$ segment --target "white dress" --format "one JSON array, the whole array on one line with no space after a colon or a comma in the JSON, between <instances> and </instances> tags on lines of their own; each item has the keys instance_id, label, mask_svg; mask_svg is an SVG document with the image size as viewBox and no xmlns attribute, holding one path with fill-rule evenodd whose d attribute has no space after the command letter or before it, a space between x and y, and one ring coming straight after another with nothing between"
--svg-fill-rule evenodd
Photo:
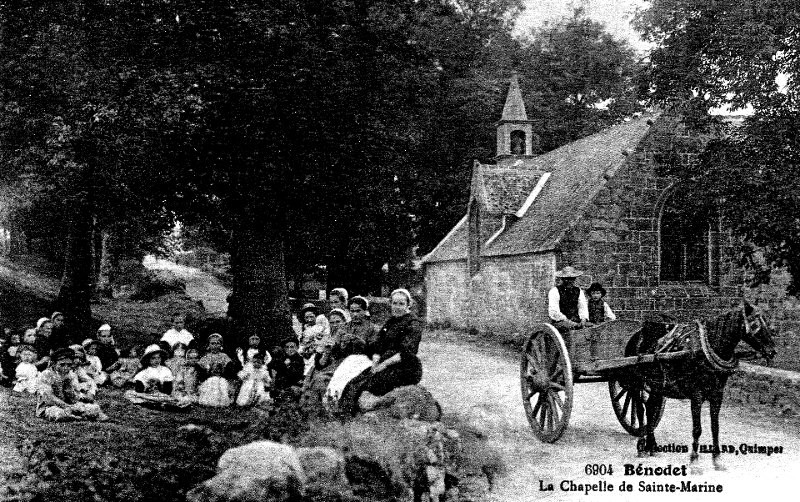
<instances>
[{"instance_id":1,"label":"white dress","mask_svg":"<svg viewBox=\"0 0 800 502\"><path fill-rule=\"evenodd\" d=\"M231 361L229 357L223 353L209 354L204 355L198 363L208 368L211 375L198 387L198 404L205 406L216 407L226 407L232 405L232 400L230 396L230 388L227 380L221 376L225 368Z\"/></svg>"},{"instance_id":2,"label":"white dress","mask_svg":"<svg viewBox=\"0 0 800 502\"><path fill-rule=\"evenodd\" d=\"M199 387L198 391L199 395L198 400L199 405L212 407L228 407L231 403L231 399L229 393L229 385L226 379L220 376L211 376L206 379Z\"/></svg>"},{"instance_id":3,"label":"white dress","mask_svg":"<svg viewBox=\"0 0 800 502\"><path fill-rule=\"evenodd\" d=\"M237 406L248 406L266 403L270 401L270 395L266 388L271 382L268 369L265 365L257 369L253 367L252 363L247 363L242 370L238 373L238 377L244 381L242 385L236 400Z\"/></svg>"},{"instance_id":4,"label":"white dress","mask_svg":"<svg viewBox=\"0 0 800 502\"><path fill-rule=\"evenodd\" d=\"M16 370L15 384L13 390L17 392L27 392L32 394L36 393L39 372L34 364L22 362L17 365Z\"/></svg>"},{"instance_id":5,"label":"white dress","mask_svg":"<svg viewBox=\"0 0 800 502\"><path fill-rule=\"evenodd\" d=\"M103 385L107 381L108 377L107 373L102 370L102 364L99 357L95 355L93 356L87 355L87 362L89 362L92 368L90 375L94 380L97 385Z\"/></svg>"}]
</instances>

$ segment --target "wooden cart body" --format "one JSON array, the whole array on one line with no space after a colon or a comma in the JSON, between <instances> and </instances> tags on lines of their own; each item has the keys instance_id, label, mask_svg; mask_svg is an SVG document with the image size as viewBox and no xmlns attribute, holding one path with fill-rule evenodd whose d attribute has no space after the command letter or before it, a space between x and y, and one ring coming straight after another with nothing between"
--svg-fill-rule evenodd
<instances>
[{"instance_id":1,"label":"wooden cart body","mask_svg":"<svg viewBox=\"0 0 800 502\"><path fill-rule=\"evenodd\" d=\"M632 386L625 376L635 365L658 364L692 356L700 350L696 336L690 336L691 346L687 349L626 356L626 347L634 336L640 333L643 327L642 322L627 320L616 320L592 327L561 333L548 322L534 326L526 340L521 361L521 387L523 403L531 427L540 440L551 443L557 441L566 429L572 409L573 384L585 382L608 382L612 407L622 427L633 436L640 436L647 425L644 406L652 392L645 386ZM703 330L698 322L696 325L680 325L672 329ZM660 421L663 411L663 405L655 420Z\"/></svg>"}]
</instances>

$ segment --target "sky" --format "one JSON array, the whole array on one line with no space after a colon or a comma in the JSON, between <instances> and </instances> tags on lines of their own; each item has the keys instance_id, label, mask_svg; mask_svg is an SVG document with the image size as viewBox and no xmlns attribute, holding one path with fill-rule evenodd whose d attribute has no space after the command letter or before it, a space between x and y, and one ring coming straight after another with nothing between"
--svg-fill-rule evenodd
<instances>
[{"instance_id":1,"label":"sky","mask_svg":"<svg viewBox=\"0 0 800 502\"><path fill-rule=\"evenodd\" d=\"M590 18L604 24L609 32L617 38L626 40L636 49L642 51L646 50L646 44L638 39L638 36L631 26L630 21L635 8L646 3L642 0L524 0L525 10L518 18L515 31L519 35L524 35L533 28L541 26L545 21L557 20L565 15L569 15L574 7L583 6Z\"/></svg>"}]
</instances>

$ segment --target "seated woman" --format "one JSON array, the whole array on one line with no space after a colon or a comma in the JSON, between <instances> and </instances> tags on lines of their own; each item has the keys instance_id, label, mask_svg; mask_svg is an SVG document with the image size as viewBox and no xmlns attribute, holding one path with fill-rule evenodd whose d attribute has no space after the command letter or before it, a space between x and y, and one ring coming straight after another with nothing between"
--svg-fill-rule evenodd
<instances>
[{"instance_id":1,"label":"seated woman","mask_svg":"<svg viewBox=\"0 0 800 502\"><path fill-rule=\"evenodd\" d=\"M42 417L50 421L59 422L75 420L91 420L104 421L108 420L108 416L103 413L98 404L91 402L81 402L78 398L78 391L74 386L76 380L71 372L76 356L75 352L68 348L62 348L54 351L51 358L51 366L44 370L39 376L37 391L37 397L36 416Z\"/></svg>"},{"instance_id":2,"label":"seated woman","mask_svg":"<svg viewBox=\"0 0 800 502\"><path fill-rule=\"evenodd\" d=\"M179 400L172 396L174 377L170 369L162 364L167 355L165 351L157 344L152 344L146 348L141 359L141 365L143 369L133 377L134 389L126 391L125 396L132 403L159 409L184 408L188 407L190 403Z\"/></svg>"},{"instance_id":3,"label":"seated woman","mask_svg":"<svg viewBox=\"0 0 800 502\"><path fill-rule=\"evenodd\" d=\"M379 333L377 339L365 349L372 358L372 366L350 381L345 387L338 404L341 412L354 415L359 411L368 411L373 408L378 396L382 396L395 388L419 383L422 376L422 365L417 355L423 328L421 321L409 311L413 301L410 294L406 289L397 289L391 293L391 316Z\"/></svg>"}]
</instances>

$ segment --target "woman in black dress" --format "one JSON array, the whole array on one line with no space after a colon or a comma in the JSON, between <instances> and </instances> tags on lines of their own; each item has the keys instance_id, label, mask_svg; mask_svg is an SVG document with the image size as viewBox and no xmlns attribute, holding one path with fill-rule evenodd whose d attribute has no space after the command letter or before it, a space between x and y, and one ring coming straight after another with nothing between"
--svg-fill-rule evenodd
<instances>
[{"instance_id":1,"label":"woman in black dress","mask_svg":"<svg viewBox=\"0 0 800 502\"><path fill-rule=\"evenodd\" d=\"M404 289L397 289L391 293L391 317L382 328L374 342L367 346L366 353L372 357L372 366L349 382L345 388L339 402L339 407L342 412L354 415L359 411L367 411L372 408L377 400L377 396L381 396L398 387L417 384L422 378L422 364L417 356L423 328L423 323L409 311L412 301L410 293Z\"/></svg>"}]
</instances>

